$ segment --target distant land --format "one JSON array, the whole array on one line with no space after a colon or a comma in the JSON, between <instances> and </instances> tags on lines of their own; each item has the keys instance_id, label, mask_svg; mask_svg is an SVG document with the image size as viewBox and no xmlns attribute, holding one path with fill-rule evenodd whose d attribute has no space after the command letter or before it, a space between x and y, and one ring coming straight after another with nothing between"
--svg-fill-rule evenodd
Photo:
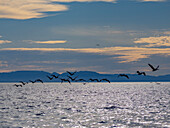
<instances>
[{"instance_id":1,"label":"distant land","mask_svg":"<svg viewBox=\"0 0 170 128\"><path fill-rule=\"evenodd\" d=\"M89 78L98 79L106 78L112 82L170 82L170 74L166 75L156 76L152 76L146 75L146 76L134 74L126 74L128 75L130 79L128 79L124 77L118 77L117 78L118 74L100 74L96 72L90 71L78 71L78 72L74 74L73 78L77 76L78 76L77 79L83 78L81 79L89 80ZM59 73L54 72L52 73L41 71L14 71L16 72L0 73L0 82L17 82L21 81L28 82L30 80L41 79L45 82L60 82L60 80L59 79L53 80L50 81L47 77L47 75L53 74L58 75ZM68 73L64 73L60 74L60 76L62 78L67 78Z\"/></svg>"}]
</instances>

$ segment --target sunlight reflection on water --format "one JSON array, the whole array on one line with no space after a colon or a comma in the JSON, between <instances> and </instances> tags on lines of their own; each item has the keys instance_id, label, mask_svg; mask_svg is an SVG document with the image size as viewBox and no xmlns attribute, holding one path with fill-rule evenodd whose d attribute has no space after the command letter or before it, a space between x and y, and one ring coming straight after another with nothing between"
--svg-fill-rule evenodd
<instances>
[{"instance_id":1,"label":"sunlight reflection on water","mask_svg":"<svg viewBox=\"0 0 170 128\"><path fill-rule=\"evenodd\" d=\"M12 83L0 83L0 126L3 128L34 127L70 128L74 127L87 128L98 128L102 127L106 128L123 127L137 127L141 128L146 127L166 128L170 127L169 120L169 107L170 83L162 83L158 85L155 83L110 83L112 84L104 83L87 83L85 86L81 83L72 83L72 85L65 83L61 84L59 83L31 84L26 85L23 87L14 87Z\"/></svg>"}]
</instances>

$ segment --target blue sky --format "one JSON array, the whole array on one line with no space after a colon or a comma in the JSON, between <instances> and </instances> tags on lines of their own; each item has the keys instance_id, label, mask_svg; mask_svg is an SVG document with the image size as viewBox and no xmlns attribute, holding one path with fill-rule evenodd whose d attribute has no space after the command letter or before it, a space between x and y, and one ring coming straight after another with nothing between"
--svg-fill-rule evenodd
<instances>
[{"instance_id":1,"label":"blue sky","mask_svg":"<svg viewBox=\"0 0 170 128\"><path fill-rule=\"evenodd\" d=\"M5 72L21 70L41 70L50 72L54 72L76 71L86 70L112 74L117 73L136 73L137 70L146 72L150 75L158 75L169 74L170 70L170 18L169 14L170 10L170 0L28 0L19 1L21 0L0 0L0 72ZM160 69L157 73L150 72L150 68L147 66L148 62L155 66L160 65Z\"/></svg>"}]
</instances>

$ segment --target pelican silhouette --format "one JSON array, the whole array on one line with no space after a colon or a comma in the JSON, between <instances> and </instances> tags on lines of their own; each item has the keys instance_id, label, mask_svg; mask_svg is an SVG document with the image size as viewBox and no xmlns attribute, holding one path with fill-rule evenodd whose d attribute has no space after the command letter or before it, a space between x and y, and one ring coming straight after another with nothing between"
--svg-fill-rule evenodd
<instances>
[{"instance_id":1,"label":"pelican silhouette","mask_svg":"<svg viewBox=\"0 0 170 128\"><path fill-rule=\"evenodd\" d=\"M51 77L47 75L47 77L48 77L50 81L51 79L52 81L53 77Z\"/></svg>"},{"instance_id":2,"label":"pelican silhouette","mask_svg":"<svg viewBox=\"0 0 170 128\"><path fill-rule=\"evenodd\" d=\"M139 75L143 75L142 74L145 76L146 76L146 73L145 72L141 72L137 71L138 76Z\"/></svg>"},{"instance_id":3,"label":"pelican silhouette","mask_svg":"<svg viewBox=\"0 0 170 128\"><path fill-rule=\"evenodd\" d=\"M127 77L125 78L129 79L129 76L125 74L119 74L118 77L122 76L120 77Z\"/></svg>"},{"instance_id":4,"label":"pelican silhouette","mask_svg":"<svg viewBox=\"0 0 170 128\"><path fill-rule=\"evenodd\" d=\"M76 71L72 73L68 71L66 71L68 74L72 76L73 75L76 73L78 72Z\"/></svg>"},{"instance_id":5,"label":"pelican silhouette","mask_svg":"<svg viewBox=\"0 0 170 128\"><path fill-rule=\"evenodd\" d=\"M20 85L22 88L22 84L14 84L13 86L19 87Z\"/></svg>"},{"instance_id":6,"label":"pelican silhouette","mask_svg":"<svg viewBox=\"0 0 170 128\"><path fill-rule=\"evenodd\" d=\"M67 75L67 77L71 79L73 81L75 81L78 76L77 76L74 78L71 77Z\"/></svg>"},{"instance_id":7,"label":"pelican silhouette","mask_svg":"<svg viewBox=\"0 0 170 128\"><path fill-rule=\"evenodd\" d=\"M94 79L90 78L89 80L91 81L95 81L100 82L98 79Z\"/></svg>"},{"instance_id":8,"label":"pelican silhouette","mask_svg":"<svg viewBox=\"0 0 170 128\"><path fill-rule=\"evenodd\" d=\"M44 82L40 79L36 79L35 82L39 82L43 83Z\"/></svg>"},{"instance_id":9,"label":"pelican silhouette","mask_svg":"<svg viewBox=\"0 0 170 128\"><path fill-rule=\"evenodd\" d=\"M30 82L34 84L36 81L29 80Z\"/></svg>"},{"instance_id":10,"label":"pelican silhouette","mask_svg":"<svg viewBox=\"0 0 170 128\"><path fill-rule=\"evenodd\" d=\"M105 79L101 79L100 82L102 81L106 81L110 83L110 81L108 79L104 78Z\"/></svg>"},{"instance_id":11,"label":"pelican silhouette","mask_svg":"<svg viewBox=\"0 0 170 128\"><path fill-rule=\"evenodd\" d=\"M66 81L70 84L71 84L70 80L66 79L64 79L60 78L62 84L65 80Z\"/></svg>"},{"instance_id":12,"label":"pelican silhouette","mask_svg":"<svg viewBox=\"0 0 170 128\"><path fill-rule=\"evenodd\" d=\"M60 75L57 76L52 74L51 76L52 76L57 79L57 77L58 79Z\"/></svg>"},{"instance_id":13,"label":"pelican silhouette","mask_svg":"<svg viewBox=\"0 0 170 128\"><path fill-rule=\"evenodd\" d=\"M159 64L156 68L154 67L150 64L149 63L147 64L151 67L152 71L156 71L160 69L157 68L159 68Z\"/></svg>"},{"instance_id":14,"label":"pelican silhouette","mask_svg":"<svg viewBox=\"0 0 170 128\"><path fill-rule=\"evenodd\" d=\"M18 81L20 82L24 85L29 83L27 82L23 83L25 82L22 81Z\"/></svg>"}]
</instances>

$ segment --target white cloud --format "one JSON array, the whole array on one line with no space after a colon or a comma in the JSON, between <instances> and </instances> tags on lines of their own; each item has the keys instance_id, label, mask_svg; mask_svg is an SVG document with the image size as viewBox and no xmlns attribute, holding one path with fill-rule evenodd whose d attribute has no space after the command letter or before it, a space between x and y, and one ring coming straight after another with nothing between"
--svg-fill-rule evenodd
<instances>
[{"instance_id":1,"label":"white cloud","mask_svg":"<svg viewBox=\"0 0 170 128\"><path fill-rule=\"evenodd\" d=\"M112 2L116 2L116 0L1 0L0 3L0 18L17 19L25 19L38 18L47 17L48 15L43 12L56 12L69 10L67 6L62 4L57 4L53 2L93 2L97 1Z\"/></svg>"},{"instance_id":2,"label":"white cloud","mask_svg":"<svg viewBox=\"0 0 170 128\"><path fill-rule=\"evenodd\" d=\"M134 43L138 43L142 44L146 43L147 44L142 46L147 47L153 47L157 46L155 47L166 46L170 46L170 36L162 36L158 37L154 37L140 38L135 41L134 42Z\"/></svg>"}]
</instances>

